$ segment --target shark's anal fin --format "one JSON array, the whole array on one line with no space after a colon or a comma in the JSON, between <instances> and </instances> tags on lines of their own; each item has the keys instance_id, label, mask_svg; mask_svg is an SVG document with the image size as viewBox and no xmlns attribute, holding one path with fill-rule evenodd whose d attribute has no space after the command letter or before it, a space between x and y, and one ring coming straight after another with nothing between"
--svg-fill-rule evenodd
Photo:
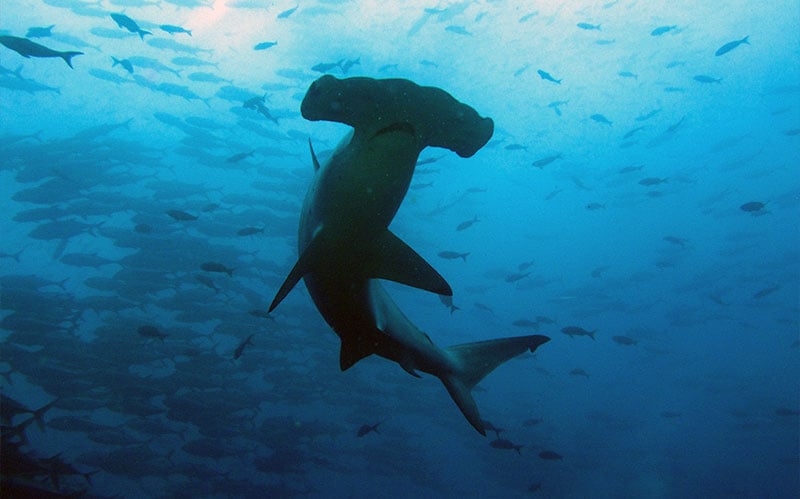
<instances>
[{"instance_id":1,"label":"shark's anal fin","mask_svg":"<svg viewBox=\"0 0 800 499\"><path fill-rule=\"evenodd\" d=\"M457 370L440 378L451 396L463 414L476 430L484 436L485 432L478 409L471 393L472 388L499 365L510 359L527 351L535 351L537 347L547 342L551 339L541 335L524 336L505 338L458 345L447 348L446 352L453 358Z\"/></svg>"},{"instance_id":2,"label":"shark's anal fin","mask_svg":"<svg viewBox=\"0 0 800 499\"><path fill-rule=\"evenodd\" d=\"M317 233L300 256L278 291L267 312L272 312L278 305L288 294L304 275L309 272L316 258L320 251L320 247L322 243L318 233Z\"/></svg>"},{"instance_id":3,"label":"shark's anal fin","mask_svg":"<svg viewBox=\"0 0 800 499\"><path fill-rule=\"evenodd\" d=\"M390 280L396 282L442 295L452 296L452 289L443 277L428 263L408 245L387 229L381 233L373 243L371 254L365 263L364 271L367 277Z\"/></svg>"}]
</instances>

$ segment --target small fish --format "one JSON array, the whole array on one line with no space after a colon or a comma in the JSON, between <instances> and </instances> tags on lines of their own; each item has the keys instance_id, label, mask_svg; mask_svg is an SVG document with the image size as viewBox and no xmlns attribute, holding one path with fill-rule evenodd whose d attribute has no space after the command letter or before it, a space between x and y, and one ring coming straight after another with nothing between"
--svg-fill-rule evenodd
<instances>
[{"instance_id":1,"label":"small fish","mask_svg":"<svg viewBox=\"0 0 800 499\"><path fill-rule=\"evenodd\" d=\"M548 156L537 160L532 163L532 166L541 169L559 159L562 158L562 154L560 152L559 154Z\"/></svg>"},{"instance_id":2,"label":"small fish","mask_svg":"<svg viewBox=\"0 0 800 499\"><path fill-rule=\"evenodd\" d=\"M157 327L150 325L140 326L137 330L138 334L147 338L155 338L163 341L168 335L160 331Z\"/></svg>"},{"instance_id":3,"label":"small fish","mask_svg":"<svg viewBox=\"0 0 800 499\"><path fill-rule=\"evenodd\" d=\"M709 83L721 83L722 78L716 78L716 79L710 76L704 75L697 75L692 78L696 81L704 84Z\"/></svg>"},{"instance_id":4,"label":"small fish","mask_svg":"<svg viewBox=\"0 0 800 499\"><path fill-rule=\"evenodd\" d=\"M601 25L594 25L589 23L583 22L577 23L577 27L584 30L596 30L600 31L601 29Z\"/></svg>"},{"instance_id":5,"label":"small fish","mask_svg":"<svg viewBox=\"0 0 800 499\"><path fill-rule=\"evenodd\" d=\"M630 337L618 335L619 336L612 336L612 340L616 343L621 344L619 345L630 346L637 345L638 342Z\"/></svg>"},{"instance_id":6,"label":"small fish","mask_svg":"<svg viewBox=\"0 0 800 499\"><path fill-rule=\"evenodd\" d=\"M259 228L257 227L247 227L237 231L237 235L242 236L248 236L260 233L263 233L265 229L264 227Z\"/></svg>"},{"instance_id":7,"label":"small fish","mask_svg":"<svg viewBox=\"0 0 800 499\"><path fill-rule=\"evenodd\" d=\"M205 262L201 265L201 269L208 272L212 272L225 273L232 277L232 274L235 269L229 268L222 264L217 262Z\"/></svg>"},{"instance_id":8,"label":"small fish","mask_svg":"<svg viewBox=\"0 0 800 499\"><path fill-rule=\"evenodd\" d=\"M633 166L627 166L623 168L620 168L620 169L618 173L632 173L640 170L645 167L643 166L645 165L637 165Z\"/></svg>"},{"instance_id":9,"label":"small fish","mask_svg":"<svg viewBox=\"0 0 800 499\"><path fill-rule=\"evenodd\" d=\"M553 82L557 84L560 84L562 80L560 79L556 79L546 71L539 69L537 72L542 80L545 80Z\"/></svg>"},{"instance_id":10,"label":"small fish","mask_svg":"<svg viewBox=\"0 0 800 499\"><path fill-rule=\"evenodd\" d=\"M495 432L497 438L500 438L500 433L501 433L506 430L505 429L497 427L492 423L490 421L483 419L481 419L481 423L485 431L491 431Z\"/></svg>"},{"instance_id":11,"label":"small fish","mask_svg":"<svg viewBox=\"0 0 800 499\"><path fill-rule=\"evenodd\" d=\"M497 438L489 443L493 448L500 449L506 449L511 450L511 449L515 450L519 454L521 454L520 450L524 446L515 444L507 439L501 438Z\"/></svg>"},{"instance_id":12,"label":"small fish","mask_svg":"<svg viewBox=\"0 0 800 499\"><path fill-rule=\"evenodd\" d=\"M426 188L432 187L434 185L432 181L427 183L415 183L410 185L409 188L411 190L420 190Z\"/></svg>"},{"instance_id":13,"label":"small fish","mask_svg":"<svg viewBox=\"0 0 800 499\"><path fill-rule=\"evenodd\" d=\"M135 225L134 230L135 232L143 234L150 234L152 231L152 227L148 224L142 223Z\"/></svg>"},{"instance_id":14,"label":"small fish","mask_svg":"<svg viewBox=\"0 0 800 499\"><path fill-rule=\"evenodd\" d=\"M759 299L767 296L773 293L781 288L780 284L775 286L773 286L762 289L752 295L754 299Z\"/></svg>"},{"instance_id":15,"label":"small fish","mask_svg":"<svg viewBox=\"0 0 800 499\"><path fill-rule=\"evenodd\" d=\"M294 7L283 11L279 13L276 17L278 18L276 19L284 19L290 17L299 7L299 5L298 5Z\"/></svg>"},{"instance_id":16,"label":"small fish","mask_svg":"<svg viewBox=\"0 0 800 499\"><path fill-rule=\"evenodd\" d=\"M462 258L466 263L466 257L470 254L469 252L463 253L452 251L442 251L438 253L439 257L450 260L458 258Z\"/></svg>"},{"instance_id":17,"label":"small fish","mask_svg":"<svg viewBox=\"0 0 800 499\"><path fill-rule=\"evenodd\" d=\"M462 231L470 227L474 224L480 221L476 215L473 219L462 222L456 227L456 231Z\"/></svg>"},{"instance_id":18,"label":"small fish","mask_svg":"<svg viewBox=\"0 0 800 499\"><path fill-rule=\"evenodd\" d=\"M647 177L640 180L637 184L644 186L652 186L661 184L667 182L668 178Z\"/></svg>"},{"instance_id":19,"label":"small fish","mask_svg":"<svg viewBox=\"0 0 800 499\"><path fill-rule=\"evenodd\" d=\"M134 69L132 64L129 60L125 59L118 59L112 56L112 60L113 62L112 67L119 65L123 67L128 73L132 74L134 73Z\"/></svg>"},{"instance_id":20,"label":"small fish","mask_svg":"<svg viewBox=\"0 0 800 499\"><path fill-rule=\"evenodd\" d=\"M451 314L455 312L456 310L460 310L460 307L454 305L452 296L446 295L437 295L442 304L449 309Z\"/></svg>"},{"instance_id":21,"label":"small fish","mask_svg":"<svg viewBox=\"0 0 800 499\"><path fill-rule=\"evenodd\" d=\"M534 418L530 418L523 421L522 424L523 427L530 427L539 425L542 421L542 419Z\"/></svg>"},{"instance_id":22,"label":"small fish","mask_svg":"<svg viewBox=\"0 0 800 499\"><path fill-rule=\"evenodd\" d=\"M638 79L638 75L633 73L629 71L620 71L622 72L618 72L618 75L625 78L629 78Z\"/></svg>"},{"instance_id":23,"label":"small fish","mask_svg":"<svg viewBox=\"0 0 800 499\"><path fill-rule=\"evenodd\" d=\"M539 325L537 322L531 321L527 319L520 319L513 321L512 324L517 327L530 328L534 328L538 329Z\"/></svg>"},{"instance_id":24,"label":"small fish","mask_svg":"<svg viewBox=\"0 0 800 499\"><path fill-rule=\"evenodd\" d=\"M152 33L147 31L142 30L134 20L124 14L120 13L111 13L110 16L120 28L123 28L129 31L129 32L138 34L143 41L145 35L152 35Z\"/></svg>"},{"instance_id":25,"label":"small fish","mask_svg":"<svg viewBox=\"0 0 800 499\"><path fill-rule=\"evenodd\" d=\"M239 359L243 353L245 348L253 345L252 340L254 333L249 336L242 342L238 345L234 352L233 357L234 360Z\"/></svg>"},{"instance_id":26,"label":"small fish","mask_svg":"<svg viewBox=\"0 0 800 499\"><path fill-rule=\"evenodd\" d=\"M16 52L26 58L34 57L37 58L47 58L60 57L67 63L70 68L73 68L71 60L74 56L83 54L83 52L73 51L67 51L63 52L54 50L34 42L25 38L4 35L0 37L0 44Z\"/></svg>"},{"instance_id":27,"label":"small fish","mask_svg":"<svg viewBox=\"0 0 800 499\"><path fill-rule=\"evenodd\" d=\"M571 370L569 374L571 375L578 376L583 376L588 378L590 376L589 375L584 369L580 368L576 368L572 370Z\"/></svg>"},{"instance_id":28,"label":"small fish","mask_svg":"<svg viewBox=\"0 0 800 499\"><path fill-rule=\"evenodd\" d=\"M205 275L201 274L196 274L195 279L202 284L207 287L214 290L215 294L219 292L219 288L215 284L211 278Z\"/></svg>"},{"instance_id":29,"label":"small fish","mask_svg":"<svg viewBox=\"0 0 800 499\"><path fill-rule=\"evenodd\" d=\"M607 125L612 125L612 122L603 115L601 114L594 114L589 117L595 122Z\"/></svg>"},{"instance_id":30,"label":"small fish","mask_svg":"<svg viewBox=\"0 0 800 499\"><path fill-rule=\"evenodd\" d=\"M52 35L52 30L56 25L51 25L47 27L33 27L29 28L25 36L27 38L35 38L48 37Z\"/></svg>"},{"instance_id":31,"label":"small fish","mask_svg":"<svg viewBox=\"0 0 800 499\"><path fill-rule=\"evenodd\" d=\"M263 42L259 43L254 46L254 50L258 51L263 50L265 50L274 46L277 45L277 42Z\"/></svg>"},{"instance_id":32,"label":"small fish","mask_svg":"<svg viewBox=\"0 0 800 499\"><path fill-rule=\"evenodd\" d=\"M458 34L468 36L473 36L471 35L473 34L466 30L466 28L462 26L456 25L450 25L445 28L446 32L447 31Z\"/></svg>"},{"instance_id":33,"label":"small fish","mask_svg":"<svg viewBox=\"0 0 800 499\"><path fill-rule=\"evenodd\" d=\"M631 137L636 133L642 130L646 127L642 126L640 126L632 129L626 133L623 137L623 139L627 139Z\"/></svg>"},{"instance_id":34,"label":"small fish","mask_svg":"<svg viewBox=\"0 0 800 499\"><path fill-rule=\"evenodd\" d=\"M188 36L192 36L192 31L179 26L165 24L158 27L171 35L180 33L184 33L188 35Z\"/></svg>"},{"instance_id":35,"label":"small fish","mask_svg":"<svg viewBox=\"0 0 800 499\"><path fill-rule=\"evenodd\" d=\"M559 454L553 451L549 450L546 450L539 453L539 457L546 460L562 460L562 456Z\"/></svg>"},{"instance_id":36,"label":"small fish","mask_svg":"<svg viewBox=\"0 0 800 499\"><path fill-rule=\"evenodd\" d=\"M606 208L605 207L605 205L597 202L593 202L586 205L585 208L588 210L594 211L598 210Z\"/></svg>"},{"instance_id":37,"label":"small fish","mask_svg":"<svg viewBox=\"0 0 800 499\"><path fill-rule=\"evenodd\" d=\"M193 221L198 219L198 217L190 214L181 210L168 210L166 213L171 217L176 220L181 221Z\"/></svg>"},{"instance_id":38,"label":"small fish","mask_svg":"<svg viewBox=\"0 0 800 499\"><path fill-rule=\"evenodd\" d=\"M254 155L255 151L251 151L245 152L235 154L225 159L226 163L237 163L245 159Z\"/></svg>"},{"instance_id":39,"label":"small fish","mask_svg":"<svg viewBox=\"0 0 800 499\"><path fill-rule=\"evenodd\" d=\"M317 64L311 68L314 71L322 73L325 73L338 66L341 70L341 64L345 61L343 59L339 61L334 63L321 63Z\"/></svg>"},{"instance_id":40,"label":"small fish","mask_svg":"<svg viewBox=\"0 0 800 499\"><path fill-rule=\"evenodd\" d=\"M765 203L756 201L748 202L741 205L740 208L743 211L748 212L753 214L757 214L761 212L761 210L765 207Z\"/></svg>"},{"instance_id":41,"label":"small fish","mask_svg":"<svg viewBox=\"0 0 800 499\"><path fill-rule=\"evenodd\" d=\"M508 275L504 278L505 282L510 283L516 282L530 275L530 272L520 272L518 273L513 273Z\"/></svg>"},{"instance_id":42,"label":"small fish","mask_svg":"<svg viewBox=\"0 0 800 499\"><path fill-rule=\"evenodd\" d=\"M514 143L516 144L510 144L505 146L504 149L507 150L511 151L518 150L527 150L528 148L529 147L519 144Z\"/></svg>"},{"instance_id":43,"label":"small fish","mask_svg":"<svg viewBox=\"0 0 800 499\"><path fill-rule=\"evenodd\" d=\"M376 433L380 433L378 430L379 425L384 423L383 421L373 425L363 424L357 431L356 437L362 437L372 432Z\"/></svg>"},{"instance_id":44,"label":"small fish","mask_svg":"<svg viewBox=\"0 0 800 499\"><path fill-rule=\"evenodd\" d=\"M346 74L353 66L360 65L360 57L355 59L345 60L340 66L341 68L343 73Z\"/></svg>"},{"instance_id":45,"label":"small fish","mask_svg":"<svg viewBox=\"0 0 800 499\"><path fill-rule=\"evenodd\" d=\"M576 336L587 336L594 340L595 340L595 335L596 331L588 331L581 327L575 326L569 326L562 328L561 332L573 338Z\"/></svg>"},{"instance_id":46,"label":"small fish","mask_svg":"<svg viewBox=\"0 0 800 499\"><path fill-rule=\"evenodd\" d=\"M656 28L651 31L650 35L653 36L660 36L669 32L676 29L678 25L674 25L670 26L661 26Z\"/></svg>"},{"instance_id":47,"label":"small fish","mask_svg":"<svg viewBox=\"0 0 800 499\"><path fill-rule=\"evenodd\" d=\"M655 109L647 113L639 115L636 119L636 121L640 121L639 122L647 120L651 118L661 111L660 107L659 109Z\"/></svg>"},{"instance_id":48,"label":"small fish","mask_svg":"<svg viewBox=\"0 0 800 499\"><path fill-rule=\"evenodd\" d=\"M666 236L662 238L665 241L678 246L684 247L688 240L686 239L673 236Z\"/></svg>"},{"instance_id":49,"label":"small fish","mask_svg":"<svg viewBox=\"0 0 800 499\"><path fill-rule=\"evenodd\" d=\"M715 56L720 56L731 51L736 48L742 44L749 44L749 35L743 38L743 39L730 42L726 43L715 52Z\"/></svg>"}]
</instances>

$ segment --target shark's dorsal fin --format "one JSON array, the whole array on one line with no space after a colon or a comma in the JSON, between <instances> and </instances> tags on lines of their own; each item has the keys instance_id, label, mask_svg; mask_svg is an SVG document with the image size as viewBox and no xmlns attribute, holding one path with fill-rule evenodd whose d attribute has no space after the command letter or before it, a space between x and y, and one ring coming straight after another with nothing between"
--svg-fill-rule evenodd
<instances>
[{"instance_id":1,"label":"shark's dorsal fin","mask_svg":"<svg viewBox=\"0 0 800 499\"><path fill-rule=\"evenodd\" d=\"M267 312L272 312L278 305L288 294L304 275L309 272L316 258L320 251L320 247L323 243L318 231L317 231L306 248L300 256L278 291Z\"/></svg>"},{"instance_id":2,"label":"shark's dorsal fin","mask_svg":"<svg viewBox=\"0 0 800 499\"><path fill-rule=\"evenodd\" d=\"M310 137L308 141L309 143L309 147L312 160L315 172L316 170L317 172L320 168L320 164L313 148L313 146Z\"/></svg>"},{"instance_id":3,"label":"shark's dorsal fin","mask_svg":"<svg viewBox=\"0 0 800 499\"><path fill-rule=\"evenodd\" d=\"M369 257L365 259L363 270L366 277L390 280L396 282L442 295L452 296L452 289L443 277L427 262L409 246L387 229L378 235L372 246Z\"/></svg>"}]
</instances>

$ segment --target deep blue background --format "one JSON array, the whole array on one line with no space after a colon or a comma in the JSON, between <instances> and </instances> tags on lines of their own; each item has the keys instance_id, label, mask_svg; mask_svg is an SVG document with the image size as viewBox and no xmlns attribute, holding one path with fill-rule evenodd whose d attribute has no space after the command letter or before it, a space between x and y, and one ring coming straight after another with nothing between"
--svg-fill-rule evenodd
<instances>
[{"instance_id":1,"label":"deep blue background","mask_svg":"<svg viewBox=\"0 0 800 499\"><path fill-rule=\"evenodd\" d=\"M34 40L56 50L79 50L71 70L61 59L26 59L0 46L1 306L3 392L33 410L58 399L43 415L46 431L29 426L27 454L40 458L59 456L92 479L64 475L60 488L108 496L490 497L796 497L799 491L800 175L800 9L796 2L571 2L530 6L523 2L384 3L380 2L136 1L25 0L2 3L1 34L24 36L29 27L55 25L50 36ZM304 121L298 105L322 62L334 76L401 77L442 88L496 122L494 139L466 161L445 150L427 149L392 229L440 271L455 290L453 313L434 296L390 283L386 287L408 315L441 346L538 331L553 338L537 352L505 364L481 383L475 395L482 414L522 451L494 449L467 424L437 379L414 379L384 359L368 358L343 374L338 370L338 339L322 321L301 284L269 319L260 316L294 262L299 208L313 174L307 143L309 136L323 160L348 127ZM142 39L118 27L108 14L123 11L151 34ZM277 123L241 104L260 95ZM595 339L563 335L565 325L596 330ZM136 333L142 325L153 325L168 336L161 342ZM204 261L234 268L231 276L201 270ZM750 42L717 57L719 47L747 36ZM184 25L193 36L162 32L160 24ZM356 438L360 425L380 423L379 432ZM199 219L176 221L166 211L183 210ZM469 253L465 260L437 257L445 250ZM234 349L252 334L252 344L234 361ZM133 75L113 63L112 57L133 62ZM542 450L555 450L563 460L541 460ZM740 209L747 202L765 203L757 213ZM246 226L265 229L253 236L236 235ZM258 52L252 47L267 40L278 44ZM460 232L456 226L475 217L480 221ZM19 413L8 424L20 424L31 416ZM650 33L660 26L675 26L660 36ZM53 488L46 474L34 481ZM239 162L225 160L252 151Z\"/></svg>"}]
</instances>

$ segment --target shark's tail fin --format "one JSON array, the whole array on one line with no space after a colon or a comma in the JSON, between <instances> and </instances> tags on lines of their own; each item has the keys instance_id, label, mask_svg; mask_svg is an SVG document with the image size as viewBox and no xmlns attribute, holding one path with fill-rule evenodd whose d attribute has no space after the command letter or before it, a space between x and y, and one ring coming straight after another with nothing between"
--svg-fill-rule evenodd
<instances>
[{"instance_id":1,"label":"shark's tail fin","mask_svg":"<svg viewBox=\"0 0 800 499\"><path fill-rule=\"evenodd\" d=\"M453 399L472 426L481 434L486 435L477 406L471 394L472 388L499 365L512 358L527 351L533 352L541 345L547 342L551 338L541 335L524 336L505 338L458 345L447 348L446 353L450 355L457 367L454 372L441 376L442 381Z\"/></svg>"}]
</instances>

